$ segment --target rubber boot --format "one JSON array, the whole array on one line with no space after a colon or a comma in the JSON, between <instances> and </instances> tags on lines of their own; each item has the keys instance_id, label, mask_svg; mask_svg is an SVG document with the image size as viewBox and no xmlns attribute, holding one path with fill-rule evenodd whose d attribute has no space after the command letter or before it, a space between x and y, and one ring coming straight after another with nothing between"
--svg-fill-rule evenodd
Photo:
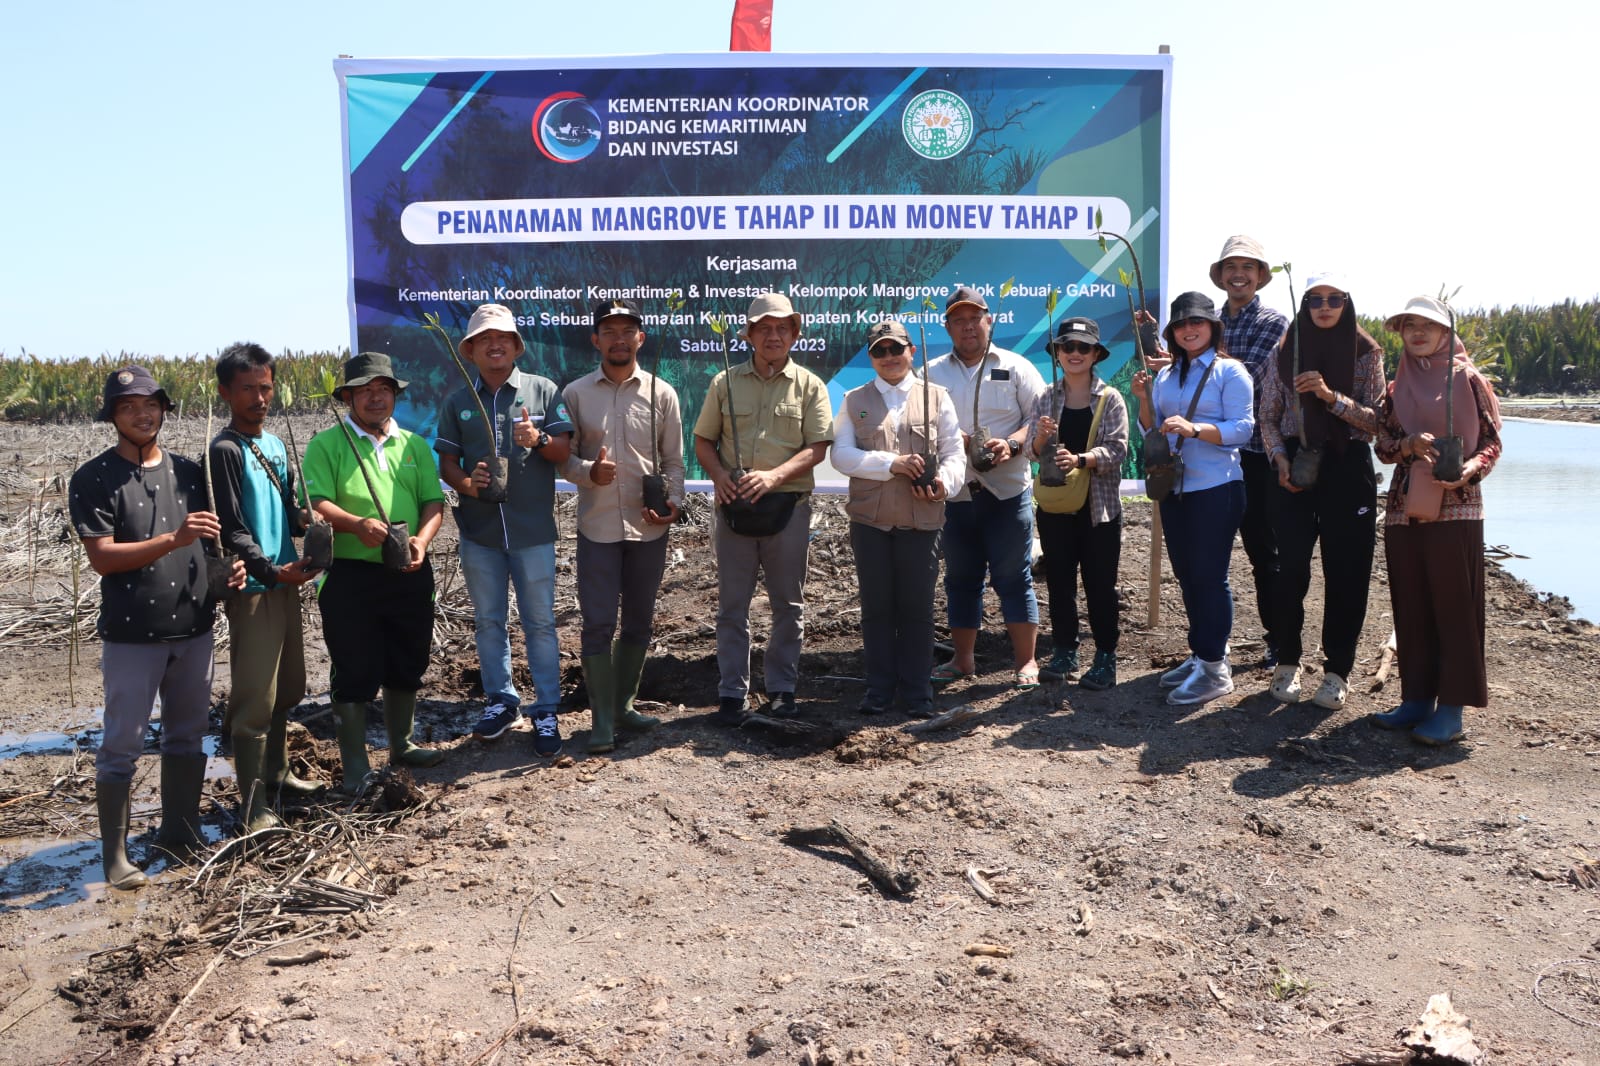
<instances>
[{"instance_id":1,"label":"rubber boot","mask_svg":"<svg viewBox=\"0 0 1600 1066\"><path fill-rule=\"evenodd\" d=\"M613 751L615 747L614 729L617 689L617 680L613 655L602 654L583 657L582 664L592 717L592 728L586 751L597 754Z\"/></svg>"},{"instance_id":2,"label":"rubber boot","mask_svg":"<svg viewBox=\"0 0 1600 1066\"><path fill-rule=\"evenodd\" d=\"M446 757L442 750L419 747L413 741L416 706L416 692L404 692L383 688L383 713L390 746L390 763L423 768L437 765Z\"/></svg>"},{"instance_id":3,"label":"rubber boot","mask_svg":"<svg viewBox=\"0 0 1600 1066\"><path fill-rule=\"evenodd\" d=\"M276 788L265 780L263 767L270 739L263 737L236 736L233 740L234 753L233 757L240 800L238 818L245 832L250 833L282 824L271 809L271 794Z\"/></svg>"},{"instance_id":4,"label":"rubber boot","mask_svg":"<svg viewBox=\"0 0 1600 1066\"><path fill-rule=\"evenodd\" d=\"M1411 729L1430 717L1434 709L1434 700L1407 700L1386 712L1372 714L1372 722L1380 728L1391 730Z\"/></svg>"},{"instance_id":5,"label":"rubber boot","mask_svg":"<svg viewBox=\"0 0 1600 1066\"><path fill-rule=\"evenodd\" d=\"M157 844L177 861L185 861L206 845L200 833L200 808L208 757L203 753L188 755L161 755L161 786L162 820L156 839Z\"/></svg>"},{"instance_id":6,"label":"rubber boot","mask_svg":"<svg viewBox=\"0 0 1600 1066\"><path fill-rule=\"evenodd\" d=\"M1417 742L1436 747L1449 745L1461 739L1464 734L1462 720L1464 709L1462 705L1447 705L1440 703L1431 716L1411 731L1411 735Z\"/></svg>"},{"instance_id":7,"label":"rubber boot","mask_svg":"<svg viewBox=\"0 0 1600 1066\"><path fill-rule=\"evenodd\" d=\"M333 703L332 708L335 719L342 764L340 792L356 798L364 794L370 772L366 738L366 703Z\"/></svg>"},{"instance_id":8,"label":"rubber boot","mask_svg":"<svg viewBox=\"0 0 1600 1066\"><path fill-rule=\"evenodd\" d=\"M287 722L288 708L273 713L267 733L260 779L287 796L306 797L321 792L325 786L316 782L309 782L295 776L290 769L287 748Z\"/></svg>"},{"instance_id":9,"label":"rubber boot","mask_svg":"<svg viewBox=\"0 0 1600 1066\"><path fill-rule=\"evenodd\" d=\"M95 789L100 833L102 842L102 866L106 882L112 889L129 890L141 888L149 883L146 874L129 860L126 850L126 838L129 826L131 782L97 780Z\"/></svg>"},{"instance_id":10,"label":"rubber boot","mask_svg":"<svg viewBox=\"0 0 1600 1066\"><path fill-rule=\"evenodd\" d=\"M619 642L614 644L612 657L616 685L615 700L617 724L624 728L635 730L647 730L658 726L661 720L657 717L643 714L634 708L634 702L637 695L647 654L647 647Z\"/></svg>"}]
</instances>

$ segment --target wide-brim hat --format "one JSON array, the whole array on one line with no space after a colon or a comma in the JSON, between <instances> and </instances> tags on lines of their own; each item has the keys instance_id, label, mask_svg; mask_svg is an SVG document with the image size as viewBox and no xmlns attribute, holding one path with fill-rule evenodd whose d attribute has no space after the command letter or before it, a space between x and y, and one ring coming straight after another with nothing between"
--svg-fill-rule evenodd
<instances>
[{"instance_id":1,"label":"wide-brim hat","mask_svg":"<svg viewBox=\"0 0 1600 1066\"><path fill-rule=\"evenodd\" d=\"M1178 346L1174 336L1176 324L1193 318L1201 318L1213 323L1213 345L1221 333L1221 320L1213 301L1207 294L1196 291L1181 293L1172 303L1168 323L1162 334L1169 349L1174 349Z\"/></svg>"},{"instance_id":2,"label":"wide-brim hat","mask_svg":"<svg viewBox=\"0 0 1600 1066\"><path fill-rule=\"evenodd\" d=\"M749 333L751 327L761 320L770 317L789 318L793 322L797 337L803 334L803 322L801 317L794 309L789 299L781 293L768 292L756 296L750 305L745 324L737 336L747 341L751 339Z\"/></svg>"},{"instance_id":3,"label":"wide-brim hat","mask_svg":"<svg viewBox=\"0 0 1600 1066\"><path fill-rule=\"evenodd\" d=\"M1221 252L1210 268L1210 278L1215 286L1226 291L1226 287L1221 276L1221 264L1229 258L1248 258L1259 262L1264 269L1257 288L1264 288L1272 281L1271 265L1267 259L1263 247L1259 241L1246 235L1233 235L1226 240Z\"/></svg>"},{"instance_id":4,"label":"wide-brim hat","mask_svg":"<svg viewBox=\"0 0 1600 1066\"><path fill-rule=\"evenodd\" d=\"M1046 348L1054 357L1058 345L1067 341L1077 341L1092 344L1096 349L1095 363L1097 363L1109 357L1109 349L1101 343L1098 323L1092 319L1084 317L1073 317L1062 321L1055 336L1047 341Z\"/></svg>"},{"instance_id":5,"label":"wide-brim hat","mask_svg":"<svg viewBox=\"0 0 1600 1066\"><path fill-rule=\"evenodd\" d=\"M476 336L490 330L507 332L516 337L518 355L525 351L525 345L517 329L515 317L506 306L498 304L486 304L478 307L473 313L469 321L467 331L460 343L460 348L467 349Z\"/></svg>"},{"instance_id":6,"label":"wide-brim hat","mask_svg":"<svg viewBox=\"0 0 1600 1066\"><path fill-rule=\"evenodd\" d=\"M1434 297L1420 295L1411 298L1402 311L1385 319L1384 327L1393 332L1399 332L1400 324L1404 317L1411 315L1427 319L1447 328L1451 328L1452 323L1450 310L1444 302Z\"/></svg>"},{"instance_id":7,"label":"wide-brim hat","mask_svg":"<svg viewBox=\"0 0 1600 1066\"><path fill-rule=\"evenodd\" d=\"M95 421L111 422L116 400L132 396L157 396L162 403L164 411L170 412L175 406L165 391L155 380L149 370L141 366L131 364L111 372L107 377L102 397L102 405Z\"/></svg>"},{"instance_id":8,"label":"wide-brim hat","mask_svg":"<svg viewBox=\"0 0 1600 1066\"><path fill-rule=\"evenodd\" d=\"M340 399L344 399L346 390L362 386L379 379L387 379L395 382L397 394L404 392L408 385L407 381L399 378L394 371L390 357L386 353L362 352L346 361L343 367L343 379L336 392Z\"/></svg>"}]
</instances>

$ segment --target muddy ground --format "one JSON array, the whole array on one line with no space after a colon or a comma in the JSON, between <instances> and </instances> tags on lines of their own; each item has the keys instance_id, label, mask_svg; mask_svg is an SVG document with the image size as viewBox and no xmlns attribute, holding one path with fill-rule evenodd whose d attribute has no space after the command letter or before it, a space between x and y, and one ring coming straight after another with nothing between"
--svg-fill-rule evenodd
<instances>
[{"instance_id":1,"label":"muddy ground","mask_svg":"<svg viewBox=\"0 0 1600 1066\"><path fill-rule=\"evenodd\" d=\"M409 815L319 807L296 818L294 835L210 853L206 872L152 862L155 885L137 894L110 894L100 882L91 793L98 657L91 639L69 672L72 566L58 475L106 444L104 430L0 426L0 637L7 657L0 690L0 1063L628 1063L1041 1064L1127 1062L1214 1064L1390 1062L1431 995L1449 991L1492 1064L1600 1061L1600 733L1593 696L1600 642L1562 599L1540 595L1491 566L1487 641L1493 706L1469 712L1467 741L1440 752L1371 728L1365 717L1396 702L1397 678L1372 691L1391 617L1380 563L1350 702L1340 713L1270 701L1246 562L1235 554L1237 693L1196 711L1166 706L1155 673L1183 658L1183 616L1175 582L1163 574L1160 624L1147 624L1148 505L1129 506L1122 569L1121 685L1101 694L1062 684L1015 692L997 624L980 642L980 677L945 689L939 703L977 712L955 727L919 734L861 715L853 563L836 501L817 508L801 698L817 731L803 738L713 727L715 590L703 520L677 528L642 696L666 724L604 757L587 757L569 542L558 596L566 667L568 758L538 761L523 730L486 745L467 738L478 711L468 614L448 545L435 552L443 603L421 730L452 751L441 767L419 772ZM294 712L299 766L326 778L336 766L316 612L307 608L312 696ZM879 890L843 848L784 843L785 830L841 823L917 883L905 896ZM150 855L158 759L142 760L134 853ZM231 834L232 778L219 758L205 810L219 845ZM181 449L197 452L203 422L169 427ZM1313 598L1306 641L1312 650L1321 607ZM224 645L215 694L228 688Z\"/></svg>"}]
</instances>

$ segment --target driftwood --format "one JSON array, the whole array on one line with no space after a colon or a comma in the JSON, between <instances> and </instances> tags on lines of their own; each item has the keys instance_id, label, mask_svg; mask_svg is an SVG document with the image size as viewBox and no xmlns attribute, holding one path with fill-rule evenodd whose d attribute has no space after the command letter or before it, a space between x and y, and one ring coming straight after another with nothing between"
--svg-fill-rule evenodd
<instances>
[{"instance_id":1,"label":"driftwood","mask_svg":"<svg viewBox=\"0 0 1600 1066\"><path fill-rule=\"evenodd\" d=\"M777 733L796 736L806 736L817 733L820 728L816 725L791 718L778 718L757 713L753 713L746 716L740 724L740 728L758 727Z\"/></svg>"},{"instance_id":2,"label":"driftwood","mask_svg":"<svg viewBox=\"0 0 1600 1066\"><path fill-rule=\"evenodd\" d=\"M878 856L866 841L835 819L826 826L811 828L791 827L781 837L783 843L793 846L824 847L842 847L848 850L870 879L886 894L898 896L913 892L919 884L919 877L908 870L893 866Z\"/></svg>"},{"instance_id":3,"label":"driftwood","mask_svg":"<svg viewBox=\"0 0 1600 1066\"><path fill-rule=\"evenodd\" d=\"M1472 1038L1469 1019L1455 1010L1448 992L1431 996L1422 1015L1402 1037L1404 1046L1428 1062L1453 1063L1462 1066L1479 1066L1485 1057Z\"/></svg>"},{"instance_id":4,"label":"driftwood","mask_svg":"<svg viewBox=\"0 0 1600 1066\"><path fill-rule=\"evenodd\" d=\"M932 718L907 724L904 728L906 732L919 733L941 730L979 716L981 712L969 704L964 704L943 712Z\"/></svg>"}]
</instances>

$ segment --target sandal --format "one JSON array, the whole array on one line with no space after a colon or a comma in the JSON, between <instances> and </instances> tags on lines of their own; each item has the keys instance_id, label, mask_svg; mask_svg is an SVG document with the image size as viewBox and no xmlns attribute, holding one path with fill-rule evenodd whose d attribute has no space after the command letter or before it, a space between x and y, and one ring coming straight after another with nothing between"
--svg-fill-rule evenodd
<instances>
[{"instance_id":1,"label":"sandal","mask_svg":"<svg viewBox=\"0 0 1600 1066\"><path fill-rule=\"evenodd\" d=\"M1014 687L1019 690L1035 689L1039 686L1040 672L1037 665L1030 665L1016 670L1014 682Z\"/></svg>"},{"instance_id":2,"label":"sandal","mask_svg":"<svg viewBox=\"0 0 1600 1066\"><path fill-rule=\"evenodd\" d=\"M975 677L975 671L960 671L952 661L938 665L931 671L930 680L936 684L944 684L963 679Z\"/></svg>"}]
</instances>

